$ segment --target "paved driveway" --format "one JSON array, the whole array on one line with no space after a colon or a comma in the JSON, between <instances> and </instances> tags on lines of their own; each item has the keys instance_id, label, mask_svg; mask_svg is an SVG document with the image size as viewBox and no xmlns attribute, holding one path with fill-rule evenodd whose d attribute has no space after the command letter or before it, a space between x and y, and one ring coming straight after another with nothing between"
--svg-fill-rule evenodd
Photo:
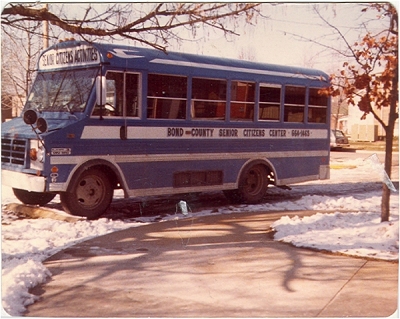
<instances>
[{"instance_id":1,"label":"paved driveway","mask_svg":"<svg viewBox=\"0 0 400 319\"><path fill-rule=\"evenodd\" d=\"M41 296L41 300L28 307L27 316L48 317L275 317L303 317L390 316L397 308L398 264L394 263L353 258L308 250L273 241L269 228L271 222L279 218L282 214L256 212L191 218L151 224L114 233L78 244L55 255L45 263L53 274L51 281L44 285L35 288L33 292ZM311 214L316 212L301 212L289 214Z\"/></svg>"}]
</instances>

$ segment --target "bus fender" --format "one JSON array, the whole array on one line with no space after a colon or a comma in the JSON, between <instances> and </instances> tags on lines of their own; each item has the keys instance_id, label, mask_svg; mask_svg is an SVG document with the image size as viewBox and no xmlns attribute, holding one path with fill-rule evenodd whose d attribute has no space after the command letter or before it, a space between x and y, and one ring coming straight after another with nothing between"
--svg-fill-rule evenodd
<instances>
[{"instance_id":1,"label":"bus fender","mask_svg":"<svg viewBox=\"0 0 400 319\"><path fill-rule=\"evenodd\" d=\"M123 174L118 166L111 162L103 159L92 159L77 165L71 172L69 177L67 181L67 192L71 191L75 186L76 181L79 176L86 170L94 168L97 168L105 172L109 177L114 189L118 188L122 188L124 192L124 197L127 198L128 196L126 181L122 178Z\"/></svg>"}]
</instances>

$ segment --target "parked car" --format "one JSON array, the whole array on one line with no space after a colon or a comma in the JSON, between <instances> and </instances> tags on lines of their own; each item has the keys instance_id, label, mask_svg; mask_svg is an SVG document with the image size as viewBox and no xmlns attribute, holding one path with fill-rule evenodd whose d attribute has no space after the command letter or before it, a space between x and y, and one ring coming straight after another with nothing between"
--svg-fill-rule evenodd
<instances>
[{"instance_id":1,"label":"parked car","mask_svg":"<svg viewBox=\"0 0 400 319\"><path fill-rule=\"evenodd\" d=\"M331 149L336 148L345 147L349 146L349 142L347 137L345 135L341 130L331 130L330 145Z\"/></svg>"}]
</instances>

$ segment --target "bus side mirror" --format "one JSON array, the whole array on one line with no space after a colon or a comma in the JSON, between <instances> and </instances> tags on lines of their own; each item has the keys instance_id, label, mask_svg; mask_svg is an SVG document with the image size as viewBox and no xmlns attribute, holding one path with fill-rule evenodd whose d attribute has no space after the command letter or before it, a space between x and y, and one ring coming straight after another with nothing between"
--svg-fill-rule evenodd
<instances>
[{"instance_id":1,"label":"bus side mirror","mask_svg":"<svg viewBox=\"0 0 400 319\"><path fill-rule=\"evenodd\" d=\"M97 76L96 81L96 104L101 106L105 104L106 102L106 95L107 91L106 86L106 77L104 76Z\"/></svg>"}]
</instances>

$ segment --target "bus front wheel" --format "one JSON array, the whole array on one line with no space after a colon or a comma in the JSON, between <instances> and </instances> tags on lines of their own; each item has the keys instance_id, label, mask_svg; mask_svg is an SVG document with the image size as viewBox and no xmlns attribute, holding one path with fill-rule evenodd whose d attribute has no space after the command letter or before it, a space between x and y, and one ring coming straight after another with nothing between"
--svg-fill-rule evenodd
<instances>
[{"instance_id":1,"label":"bus front wheel","mask_svg":"<svg viewBox=\"0 0 400 319\"><path fill-rule=\"evenodd\" d=\"M31 192L25 190L13 188L14 195L16 196L18 200L25 204L32 205L36 205L43 206L50 202L50 201L57 195L53 193Z\"/></svg>"},{"instance_id":2,"label":"bus front wheel","mask_svg":"<svg viewBox=\"0 0 400 319\"><path fill-rule=\"evenodd\" d=\"M101 216L108 209L113 197L113 189L110 181L105 173L98 169L89 169L80 174L73 186L71 191L61 193L60 197L62 205L65 211L73 215L82 216L88 219L95 219Z\"/></svg>"}]
</instances>

